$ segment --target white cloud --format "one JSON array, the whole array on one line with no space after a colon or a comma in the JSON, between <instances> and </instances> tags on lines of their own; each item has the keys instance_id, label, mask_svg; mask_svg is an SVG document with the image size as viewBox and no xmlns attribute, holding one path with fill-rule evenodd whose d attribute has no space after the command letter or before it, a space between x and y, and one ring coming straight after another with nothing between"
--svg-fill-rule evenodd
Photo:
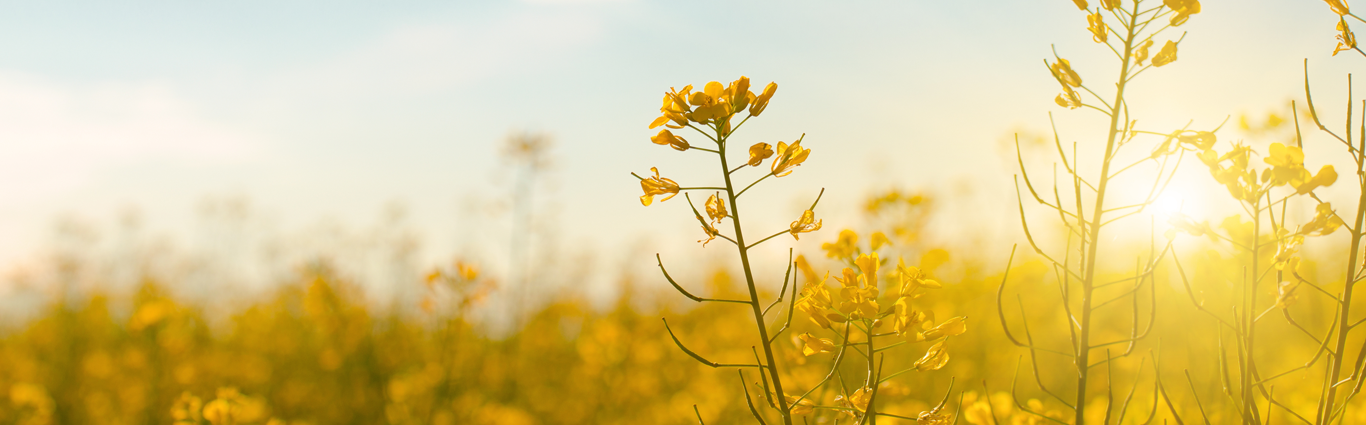
<instances>
[{"instance_id":1,"label":"white cloud","mask_svg":"<svg viewBox=\"0 0 1366 425\"><path fill-rule=\"evenodd\" d=\"M260 147L257 138L223 127L197 115L193 106L176 95L170 88L156 83L126 84L65 85L55 80L0 70L0 207L56 194L88 182L104 170L154 161L175 161L188 165L242 161L257 155Z\"/></svg>"},{"instance_id":2,"label":"white cloud","mask_svg":"<svg viewBox=\"0 0 1366 425\"><path fill-rule=\"evenodd\" d=\"M331 59L283 75L272 88L273 93L295 94L310 101L318 98L384 96L448 89L525 66L533 66L545 57L565 54L571 48L599 38L602 32L600 23L584 14L530 14L522 13L482 23L411 24L397 28L372 41Z\"/></svg>"}]
</instances>

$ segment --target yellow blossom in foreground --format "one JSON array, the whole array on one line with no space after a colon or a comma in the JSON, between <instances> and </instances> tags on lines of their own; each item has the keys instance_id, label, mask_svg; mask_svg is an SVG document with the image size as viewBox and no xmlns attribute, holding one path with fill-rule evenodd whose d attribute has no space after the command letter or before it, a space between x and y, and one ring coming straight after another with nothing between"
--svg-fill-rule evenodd
<instances>
[{"instance_id":1,"label":"yellow blossom in foreground","mask_svg":"<svg viewBox=\"0 0 1366 425\"><path fill-rule=\"evenodd\" d=\"M944 346L945 342L942 341L931 346L924 356L915 362L913 367L918 371L937 370L945 366L949 360L949 356Z\"/></svg>"},{"instance_id":2,"label":"yellow blossom in foreground","mask_svg":"<svg viewBox=\"0 0 1366 425\"><path fill-rule=\"evenodd\" d=\"M1164 0L1164 4L1175 13L1170 22L1171 26L1179 26L1188 20L1189 16L1201 12L1201 6L1198 0Z\"/></svg>"},{"instance_id":3,"label":"yellow blossom in foreground","mask_svg":"<svg viewBox=\"0 0 1366 425\"><path fill-rule=\"evenodd\" d=\"M654 195L669 195L659 201L666 201L674 196L679 192L680 188L678 184L670 179L660 177L656 166L650 169L656 175L641 180L641 187L645 194L639 198L644 206L648 206L652 204Z\"/></svg>"},{"instance_id":4,"label":"yellow blossom in foreground","mask_svg":"<svg viewBox=\"0 0 1366 425\"><path fill-rule=\"evenodd\" d=\"M1079 9L1084 11L1088 9L1088 4L1087 0L1073 0L1074 3Z\"/></svg>"},{"instance_id":5,"label":"yellow blossom in foreground","mask_svg":"<svg viewBox=\"0 0 1366 425\"><path fill-rule=\"evenodd\" d=\"M1112 10L1120 5L1120 0L1100 0L1101 7L1107 10Z\"/></svg>"},{"instance_id":6,"label":"yellow blossom in foreground","mask_svg":"<svg viewBox=\"0 0 1366 425\"><path fill-rule=\"evenodd\" d=\"M1108 31L1108 27L1103 21L1103 15L1099 12L1087 15L1088 25L1088 29L1093 35L1093 40L1097 43L1104 43L1107 41Z\"/></svg>"},{"instance_id":7,"label":"yellow blossom in foreground","mask_svg":"<svg viewBox=\"0 0 1366 425\"><path fill-rule=\"evenodd\" d=\"M1159 67L1169 64L1177 60L1177 45L1172 41L1168 40L1161 50L1152 58L1152 66Z\"/></svg>"},{"instance_id":8,"label":"yellow blossom in foreground","mask_svg":"<svg viewBox=\"0 0 1366 425\"><path fill-rule=\"evenodd\" d=\"M655 144L660 145L667 145L678 151L685 151L690 148L690 145L684 138L676 136L667 129L661 131L655 136L651 137L651 141Z\"/></svg>"},{"instance_id":9,"label":"yellow blossom in foreground","mask_svg":"<svg viewBox=\"0 0 1366 425\"><path fill-rule=\"evenodd\" d=\"M811 150L802 148L800 144L805 135L791 145L788 145L780 141L775 152L776 156L771 166L771 173L776 177L782 177L791 173L794 168L801 165L807 158Z\"/></svg>"},{"instance_id":10,"label":"yellow blossom in foreground","mask_svg":"<svg viewBox=\"0 0 1366 425\"><path fill-rule=\"evenodd\" d=\"M761 165L763 161L772 156L774 152L771 145L766 143L761 142L753 145L749 148L749 156L748 165L755 167Z\"/></svg>"},{"instance_id":11,"label":"yellow blossom in foreground","mask_svg":"<svg viewBox=\"0 0 1366 425\"><path fill-rule=\"evenodd\" d=\"M791 223L789 232L795 239L799 240L798 233L807 233L818 230L822 227L823 220L814 220L814 212L811 210L806 210L798 220Z\"/></svg>"}]
</instances>

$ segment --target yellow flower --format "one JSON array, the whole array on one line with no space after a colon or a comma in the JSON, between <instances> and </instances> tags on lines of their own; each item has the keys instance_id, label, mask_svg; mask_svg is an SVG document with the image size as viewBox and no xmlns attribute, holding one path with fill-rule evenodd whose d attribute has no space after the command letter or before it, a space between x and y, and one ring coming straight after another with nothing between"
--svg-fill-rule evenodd
<instances>
[{"instance_id":1,"label":"yellow flower","mask_svg":"<svg viewBox=\"0 0 1366 425\"><path fill-rule=\"evenodd\" d=\"M1333 12L1342 15L1346 15L1350 13L1348 5L1346 4L1344 0L1325 0L1328 4Z\"/></svg>"},{"instance_id":2,"label":"yellow flower","mask_svg":"<svg viewBox=\"0 0 1366 425\"><path fill-rule=\"evenodd\" d=\"M880 232L874 232L871 236L870 246L874 250L880 249L879 248L884 245L892 245L891 241L887 237L884 233Z\"/></svg>"},{"instance_id":3,"label":"yellow flower","mask_svg":"<svg viewBox=\"0 0 1366 425\"><path fill-rule=\"evenodd\" d=\"M806 210L798 220L791 223L789 231L795 239L799 240L798 233L809 233L820 229L824 220L814 220L814 212L811 210Z\"/></svg>"},{"instance_id":4,"label":"yellow flower","mask_svg":"<svg viewBox=\"0 0 1366 425\"><path fill-rule=\"evenodd\" d=\"M702 243L703 247L708 243L716 238L720 234L716 229L704 222L701 225L701 227L707 237L707 238L702 240L698 240L699 243ZM703 221L702 220L701 216L697 217L699 221Z\"/></svg>"},{"instance_id":5,"label":"yellow flower","mask_svg":"<svg viewBox=\"0 0 1366 425\"><path fill-rule=\"evenodd\" d=\"M709 197L705 204L705 209L714 226L715 225L719 224L721 220L728 216L728 212L725 205L725 200L719 197L719 191Z\"/></svg>"},{"instance_id":6,"label":"yellow flower","mask_svg":"<svg viewBox=\"0 0 1366 425\"><path fill-rule=\"evenodd\" d=\"M1332 185L1336 180L1338 176L1334 169L1331 165L1324 165L1316 175L1306 181L1300 182L1290 182L1296 187L1296 193L1301 195L1309 193L1319 187Z\"/></svg>"},{"instance_id":7,"label":"yellow flower","mask_svg":"<svg viewBox=\"0 0 1366 425\"><path fill-rule=\"evenodd\" d=\"M1152 58L1152 66L1159 67L1169 64L1177 60L1177 45L1172 41L1168 40L1161 50Z\"/></svg>"},{"instance_id":8,"label":"yellow flower","mask_svg":"<svg viewBox=\"0 0 1366 425\"><path fill-rule=\"evenodd\" d=\"M864 277L857 274L850 268L845 268L842 273L843 277L835 277L836 281L842 284L840 292L841 296L845 301L840 303L838 310L851 318L857 319L861 318L868 319L876 318L879 309L876 300L878 293L876 282L868 284ZM860 260L868 257L860 255Z\"/></svg>"},{"instance_id":9,"label":"yellow flower","mask_svg":"<svg viewBox=\"0 0 1366 425\"><path fill-rule=\"evenodd\" d=\"M1137 66L1138 65L1142 65L1144 61L1148 58L1149 54L1149 49L1154 42L1150 39L1144 42L1136 51L1135 56Z\"/></svg>"},{"instance_id":10,"label":"yellow flower","mask_svg":"<svg viewBox=\"0 0 1366 425\"><path fill-rule=\"evenodd\" d=\"M652 167L651 170L655 175L641 180L641 187L645 194L639 198L644 206L648 206L652 204L654 195L669 195L659 201L666 201L674 196L679 192L680 188L678 184L670 179L660 177L656 167Z\"/></svg>"},{"instance_id":11,"label":"yellow flower","mask_svg":"<svg viewBox=\"0 0 1366 425\"><path fill-rule=\"evenodd\" d=\"M836 347L833 341L829 339L816 337L809 333L799 334L799 338L805 343L802 351L804 356L810 356L816 354L833 352Z\"/></svg>"},{"instance_id":12,"label":"yellow flower","mask_svg":"<svg viewBox=\"0 0 1366 425\"><path fill-rule=\"evenodd\" d=\"M836 397L835 401L847 407L854 409L859 412L866 412L872 397L873 392L870 387L864 387L857 390L847 398L840 396ZM849 410L844 412L853 416Z\"/></svg>"},{"instance_id":13,"label":"yellow flower","mask_svg":"<svg viewBox=\"0 0 1366 425\"><path fill-rule=\"evenodd\" d=\"M802 164L809 156L810 150L802 148L800 144L804 135L790 146L780 141L775 152L776 156L771 166L771 173L776 177L782 177L791 173L792 169Z\"/></svg>"},{"instance_id":14,"label":"yellow flower","mask_svg":"<svg viewBox=\"0 0 1366 425\"><path fill-rule=\"evenodd\" d=\"M1093 40L1098 43L1102 43L1106 42L1108 34L1108 28L1103 21L1103 15L1099 12L1087 15L1088 25L1088 29L1093 35Z\"/></svg>"},{"instance_id":15,"label":"yellow flower","mask_svg":"<svg viewBox=\"0 0 1366 425\"><path fill-rule=\"evenodd\" d=\"M662 100L662 105L660 109L663 115L655 119L649 127L652 129L664 124L668 128L679 129L684 128L688 123L687 119L683 114L692 111L687 102L692 86L688 85L681 91L672 88L664 96Z\"/></svg>"},{"instance_id":16,"label":"yellow flower","mask_svg":"<svg viewBox=\"0 0 1366 425\"><path fill-rule=\"evenodd\" d=\"M674 135L667 129L663 129L655 136L651 137L651 141L655 144L660 145L667 145L678 151L686 151L691 146L686 140L680 137Z\"/></svg>"},{"instance_id":17,"label":"yellow flower","mask_svg":"<svg viewBox=\"0 0 1366 425\"><path fill-rule=\"evenodd\" d=\"M1350 50L1356 48L1356 44L1354 35L1350 30L1344 18L1340 18L1337 28L1341 33L1335 38L1339 41L1333 53L1334 56L1341 51Z\"/></svg>"},{"instance_id":18,"label":"yellow flower","mask_svg":"<svg viewBox=\"0 0 1366 425\"><path fill-rule=\"evenodd\" d=\"M1343 225L1342 221L1333 211L1330 203L1322 203L1316 206L1316 213L1314 218L1308 223L1302 225L1298 233L1303 235L1320 236L1331 234L1339 227Z\"/></svg>"},{"instance_id":19,"label":"yellow flower","mask_svg":"<svg viewBox=\"0 0 1366 425\"><path fill-rule=\"evenodd\" d=\"M1084 11L1088 9L1088 4L1087 0L1073 0L1074 3L1079 9Z\"/></svg>"},{"instance_id":20,"label":"yellow flower","mask_svg":"<svg viewBox=\"0 0 1366 425\"><path fill-rule=\"evenodd\" d=\"M950 425L952 422L952 415L940 413L938 408L934 409L934 410L921 412L916 421L916 425Z\"/></svg>"},{"instance_id":21,"label":"yellow flower","mask_svg":"<svg viewBox=\"0 0 1366 425\"><path fill-rule=\"evenodd\" d=\"M903 259L899 259L896 273L901 283L900 288L899 296L904 297L910 297L918 288L938 289L942 289L942 284L932 279L928 279L919 268L911 266L906 266Z\"/></svg>"},{"instance_id":22,"label":"yellow flower","mask_svg":"<svg viewBox=\"0 0 1366 425\"><path fill-rule=\"evenodd\" d=\"M761 165L763 161L773 155L774 153L772 146L766 143L760 142L753 145L749 148L749 158L748 165L755 167Z\"/></svg>"},{"instance_id":23,"label":"yellow flower","mask_svg":"<svg viewBox=\"0 0 1366 425\"><path fill-rule=\"evenodd\" d=\"M944 346L945 342L942 341L931 346L924 356L915 362L913 366L917 371L938 370L945 366L949 360L949 356Z\"/></svg>"},{"instance_id":24,"label":"yellow flower","mask_svg":"<svg viewBox=\"0 0 1366 425\"><path fill-rule=\"evenodd\" d=\"M1082 85L1082 79L1070 66L1070 62L1066 59L1059 58L1057 62L1053 63L1050 67L1053 76L1061 83L1066 86L1079 87Z\"/></svg>"},{"instance_id":25,"label":"yellow flower","mask_svg":"<svg viewBox=\"0 0 1366 425\"><path fill-rule=\"evenodd\" d=\"M1164 4L1175 13L1170 22L1171 26L1178 26L1186 22L1190 15L1196 14L1201 11L1201 6L1198 0L1164 0Z\"/></svg>"},{"instance_id":26,"label":"yellow flower","mask_svg":"<svg viewBox=\"0 0 1366 425\"><path fill-rule=\"evenodd\" d=\"M750 116L758 116L763 112L772 96L776 93L777 86L776 83L771 82L766 86L764 90L751 104L749 111Z\"/></svg>"},{"instance_id":27,"label":"yellow flower","mask_svg":"<svg viewBox=\"0 0 1366 425\"><path fill-rule=\"evenodd\" d=\"M1120 0L1100 0L1101 4L1101 7L1107 10L1112 10L1120 5Z\"/></svg>"},{"instance_id":28,"label":"yellow flower","mask_svg":"<svg viewBox=\"0 0 1366 425\"><path fill-rule=\"evenodd\" d=\"M1082 106L1083 103L1078 93L1070 87L1064 86L1065 93L1059 94L1055 99L1055 103L1061 106L1071 109L1076 109Z\"/></svg>"},{"instance_id":29,"label":"yellow flower","mask_svg":"<svg viewBox=\"0 0 1366 425\"><path fill-rule=\"evenodd\" d=\"M750 82L747 76L742 76L730 84L725 91L725 96L731 105L731 111L743 111L749 104L753 95L749 91Z\"/></svg>"},{"instance_id":30,"label":"yellow flower","mask_svg":"<svg viewBox=\"0 0 1366 425\"><path fill-rule=\"evenodd\" d=\"M832 243L827 242L822 244L821 248L826 251L828 258L851 258L856 254L857 250L856 244L858 237L854 231L847 229L840 232L836 241Z\"/></svg>"},{"instance_id":31,"label":"yellow flower","mask_svg":"<svg viewBox=\"0 0 1366 425\"><path fill-rule=\"evenodd\" d=\"M855 260L855 264L859 267L864 284L866 286L877 288L879 282L878 275L880 263L878 254L876 252L869 254L861 255Z\"/></svg>"},{"instance_id":32,"label":"yellow flower","mask_svg":"<svg viewBox=\"0 0 1366 425\"><path fill-rule=\"evenodd\" d=\"M967 329L964 316L960 316L949 319L937 326L924 332L924 339L931 340L949 336L957 336L965 333Z\"/></svg>"},{"instance_id":33,"label":"yellow flower","mask_svg":"<svg viewBox=\"0 0 1366 425\"><path fill-rule=\"evenodd\" d=\"M1286 184L1296 180L1303 180L1308 171L1303 168L1304 155L1301 149L1297 147L1288 147L1280 143L1273 143L1269 149L1269 155L1263 160L1267 165L1271 165L1272 169L1263 173L1264 178L1269 178L1273 185L1277 186Z\"/></svg>"}]
</instances>

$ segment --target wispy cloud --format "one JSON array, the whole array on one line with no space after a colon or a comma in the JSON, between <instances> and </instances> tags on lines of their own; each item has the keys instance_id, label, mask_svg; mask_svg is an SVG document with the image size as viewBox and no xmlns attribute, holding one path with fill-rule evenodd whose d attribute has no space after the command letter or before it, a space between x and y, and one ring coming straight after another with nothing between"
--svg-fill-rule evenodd
<instances>
[{"instance_id":1,"label":"wispy cloud","mask_svg":"<svg viewBox=\"0 0 1366 425\"><path fill-rule=\"evenodd\" d=\"M54 194L86 183L103 170L153 161L174 161L184 164L199 164L239 162L259 154L262 146L259 138L219 124L198 115L195 107L166 86L155 83L68 84L57 80L17 73L0 71L0 141L0 202L0 206Z\"/></svg>"}]
</instances>

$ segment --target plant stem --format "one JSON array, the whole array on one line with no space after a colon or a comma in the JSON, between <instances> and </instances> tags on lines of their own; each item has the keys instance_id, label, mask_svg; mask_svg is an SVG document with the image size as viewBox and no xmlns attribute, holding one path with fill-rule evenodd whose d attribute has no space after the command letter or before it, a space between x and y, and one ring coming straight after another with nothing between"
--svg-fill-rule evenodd
<instances>
[{"instance_id":1,"label":"plant stem","mask_svg":"<svg viewBox=\"0 0 1366 425\"><path fill-rule=\"evenodd\" d=\"M1105 198L1110 178L1110 168L1120 130L1118 109L1110 114L1109 132L1096 192L1096 196L1085 262L1084 278L1081 283L1083 287L1080 328L1076 362L1077 376L1074 424L1082 425L1086 424L1085 411L1087 404L1087 387L1089 375L1089 360L1092 307L1098 248ZM1123 105L1127 78L1133 53L1137 15L1135 7L1126 26L1128 34L1125 38L1124 52L1114 101L1111 105Z\"/></svg>"},{"instance_id":2,"label":"plant stem","mask_svg":"<svg viewBox=\"0 0 1366 425\"><path fill-rule=\"evenodd\" d=\"M763 351L768 365L767 369L770 375L780 412L782 416L784 425L793 425L792 420L770 342L748 254L749 248L746 246L741 224L741 217L736 193L733 186L726 155L726 147L727 136L722 136L718 130L717 135L721 170L725 183L725 191L729 199L736 243L750 297L750 302Z\"/></svg>"}]
</instances>

